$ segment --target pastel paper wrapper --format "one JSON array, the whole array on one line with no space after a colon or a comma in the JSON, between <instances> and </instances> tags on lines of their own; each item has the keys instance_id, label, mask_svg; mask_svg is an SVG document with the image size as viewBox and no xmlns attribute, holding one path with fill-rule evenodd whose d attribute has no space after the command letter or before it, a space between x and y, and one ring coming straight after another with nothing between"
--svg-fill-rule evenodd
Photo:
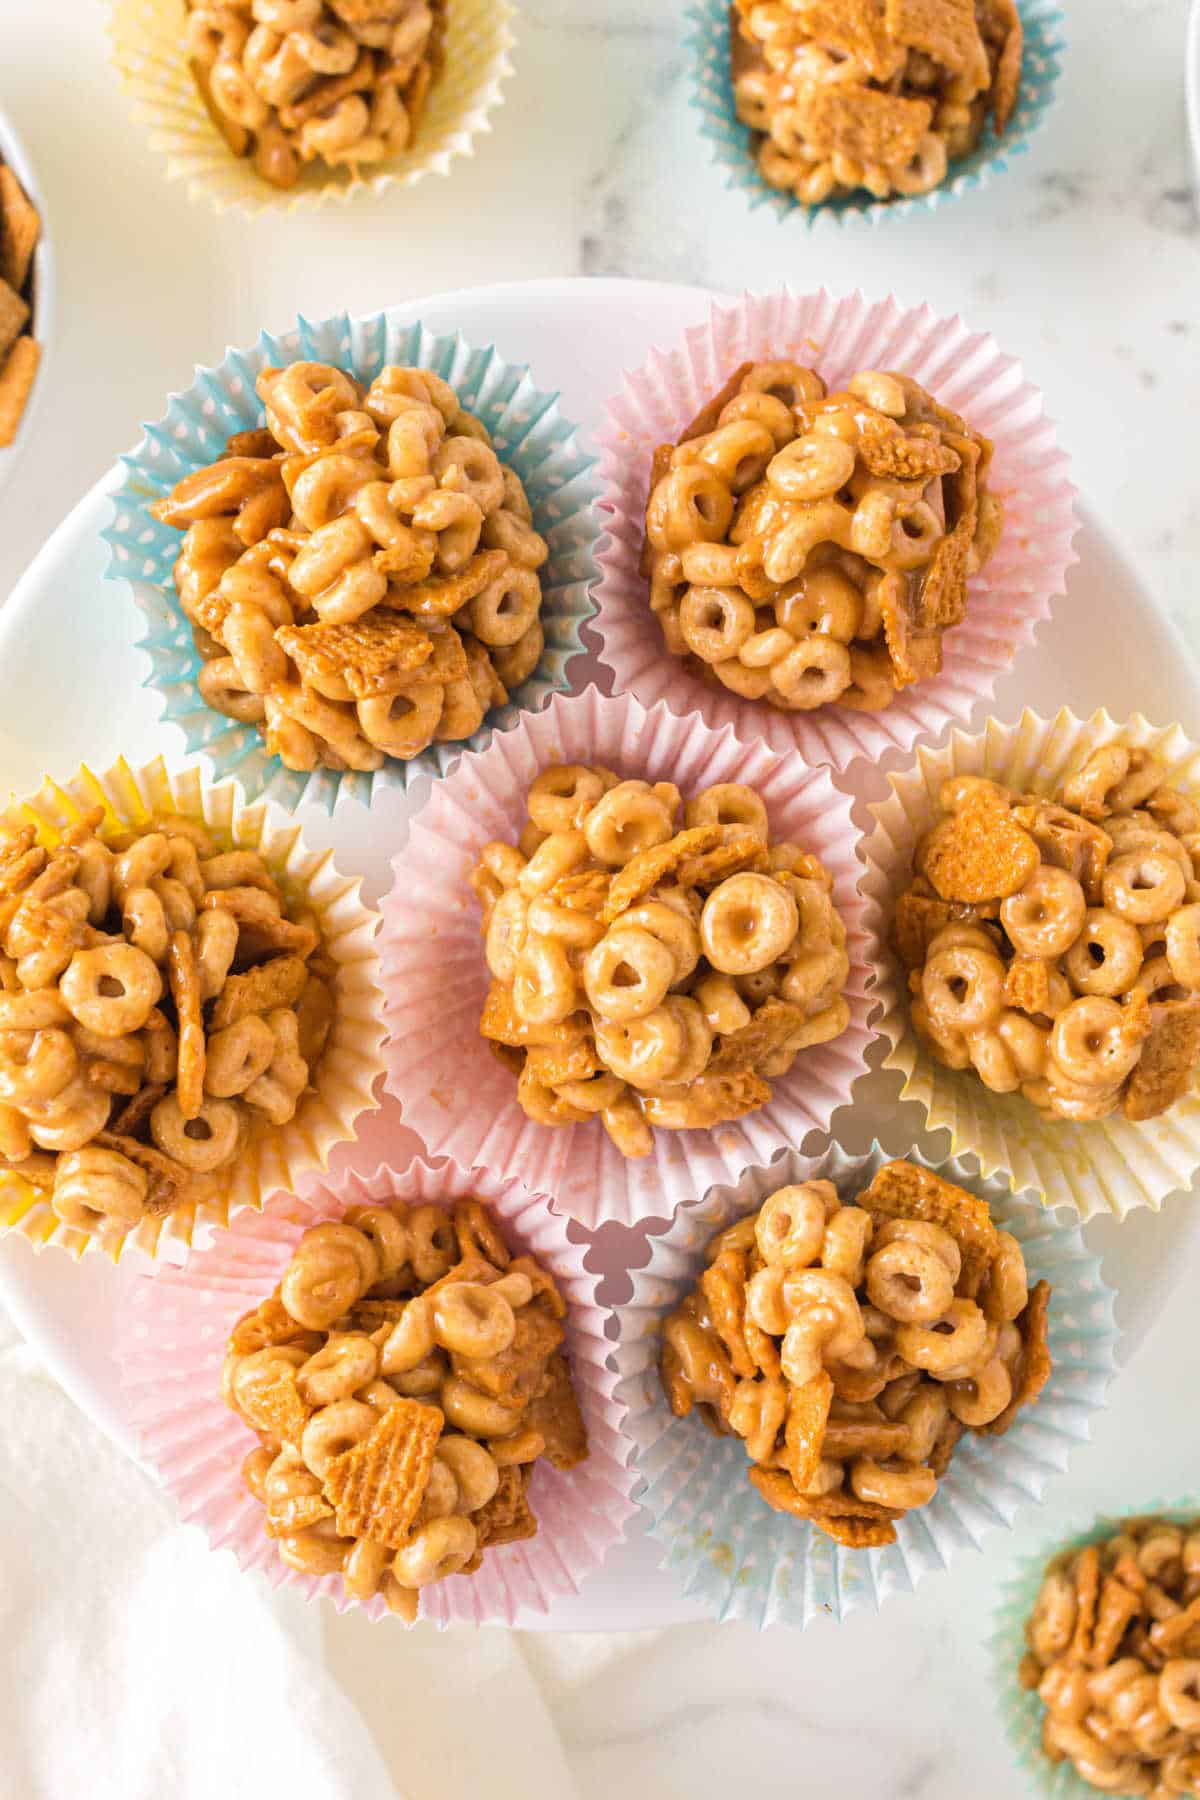
<instances>
[{"instance_id":1,"label":"pastel paper wrapper","mask_svg":"<svg viewBox=\"0 0 1200 1800\"><path fill-rule=\"evenodd\" d=\"M632 1273L633 1297L619 1310L620 1334L615 1360L637 1480L635 1497L684 1592L717 1619L804 1627L822 1613L840 1620L857 1611L876 1611L892 1593L908 1591L968 1548L979 1549L985 1532L1011 1524L1019 1506L1040 1502L1053 1475L1065 1468L1072 1447L1090 1436L1090 1415L1104 1404L1117 1338L1111 1294L1075 1226L1057 1222L1026 1196L1012 1194L1003 1180L979 1181L959 1162L930 1163L911 1150L908 1159L929 1166L988 1200L997 1223L1021 1241L1032 1283L1045 1276L1053 1286L1048 1333L1055 1371L1039 1399L1002 1438L964 1435L932 1501L896 1523L897 1543L863 1552L836 1545L812 1526L769 1508L749 1482L746 1449L737 1437L714 1438L696 1416L676 1420L669 1410L658 1376L661 1319L684 1298L704 1266L704 1250L712 1237L784 1185L814 1179L832 1179L844 1199L860 1191L889 1156L876 1145L867 1156L850 1157L835 1144L819 1161L788 1154L768 1168L748 1170L736 1187L715 1188L699 1205L682 1208L665 1235L649 1239L650 1262Z\"/></svg>"},{"instance_id":2,"label":"pastel paper wrapper","mask_svg":"<svg viewBox=\"0 0 1200 1800\"><path fill-rule=\"evenodd\" d=\"M252 215L271 209L291 213L366 193L379 194L391 187L408 188L428 174L448 175L455 159L473 154L481 135L492 130L492 116L502 100L504 83L512 73L514 9L504 0L446 0L443 66L430 89L426 106L411 145L396 157L355 170L348 166L330 167L320 160L304 164L296 186L283 191L259 177L251 158L235 156L205 106L187 54L185 36L187 12L182 0L113 0L109 24L113 56L137 123L147 129L151 149L164 156L168 181L185 181L190 198L207 200L219 213L233 209Z\"/></svg>"},{"instance_id":3,"label":"pastel paper wrapper","mask_svg":"<svg viewBox=\"0 0 1200 1800\"><path fill-rule=\"evenodd\" d=\"M1098 1790L1077 1774L1070 1760L1055 1765L1042 1753L1040 1737L1045 1708L1036 1692L1022 1689L1017 1678L1018 1665L1025 1651L1024 1628L1034 1606L1048 1562L1064 1550L1079 1550L1116 1534L1125 1517L1162 1518L1178 1524L1200 1523L1200 1499L1170 1500L1152 1499L1143 1504L1136 1500L1123 1514L1102 1516L1079 1534L1054 1536L1037 1554L1024 1559L1003 1585L990 1646L997 1699L1006 1735L1029 1785L1027 1792L1046 1796L1050 1800L1093 1800Z\"/></svg>"},{"instance_id":4,"label":"pastel paper wrapper","mask_svg":"<svg viewBox=\"0 0 1200 1800\"><path fill-rule=\"evenodd\" d=\"M966 774L987 776L1017 790L1047 795L1080 767L1097 747L1113 741L1151 748L1166 760L1168 782L1200 795L1200 750L1177 725L1157 728L1138 715L1119 723L1102 710L1083 721L1065 708L1051 721L1027 709L1013 725L989 719L978 736L956 732L939 748L919 750L914 765L889 776L890 796L870 808L876 823L861 847L869 869L864 886L870 898L871 958L878 974L874 994L883 1006L875 1026L889 1044L881 1066L901 1073L904 1095L925 1109L929 1131L948 1129L955 1153L972 1155L985 1175L1002 1172L1055 1205L1071 1203L1083 1219L1107 1213L1119 1219L1139 1205L1158 1210L1169 1193L1189 1187L1200 1168L1200 1096L1194 1091L1158 1118L1135 1124L1118 1115L1081 1124L1043 1116L1022 1097L993 1094L972 1072L954 1072L940 1065L922 1048L912 1029L906 978L889 940L895 900L911 879L913 846L936 817L939 788L947 777Z\"/></svg>"},{"instance_id":5,"label":"pastel paper wrapper","mask_svg":"<svg viewBox=\"0 0 1200 1800\"><path fill-rule=\"evenodd\" d=\"M209 785L195 768L172 772L159 757L138 769L121 760L100 776L85 766L62 786L49 779L30 800L12 799L0 819L2 826L36 825L41 840L51 844L86 811L103 804L107 815L101 831L145 826L153 816L177 814L204 824L224 847L258 850L290 901L312 909L319 919L323 949L337 965L334 1024L311 1086L291 1122L254 1139L239 1155L220 1201L181 1206L165 1215L145 1219L122 1237L103 1237L59 1222L41 1191L14 1171L0 1169L0 1232L17 1231L38 1249L53 1243L78 1256L92 1248L116 1260L133 1249L148 1256L178 1256L196 1239L245 1209L258 1209L275 1189L292 1189L305 1173L325 1167L335 1146L354 1138L358 1117L380 1104L371 1091L383 1067L376 915L361 903L359 880L339 873L328 851L315 851L303 840L299 827L265 804L246 805L233 784Z\"/></svg>"},{"instance_id":6,"label":"pastel paper wrapper","mask_svg":"<svg viewBox=\"0 0 1200 1800\"><path fill-rule=\"evenodd\" d=\"M965 723L993 694L997 680L1035 637L1065 585L1078 523L1068 465L1038 391L990 335L970 331L961 318L940 319L929 307L904 308L894 296L870 303L860 291L840 299L824 290L800 295L786 290L713 305L708 322L691 328L678 345L655 349L609 402L599 436L605 537L598 558L602 573L595 591L601 660L613 673L615 691L633 693L646 706L663 700L674 712L760 739L780 756L796 749L809 762L826 762L839 771L860 757L876 762L889 751L908 752L919 738L936 738L953 722ZM943 639L944 665L939 675L900 690L885 710L870 713L836 705L789 713L701 681L667 651L640 567L653 451L678 437L743 361L790 359L815 368L833 392L862 369L890 369L909 374L996 443L989 486L1005 500L1005 525L998 549L981 573L971 578L966 618Z\"/></svg>"},{"instance_id":7,"label":"pastel paper wrapper","mask_svg":"<svg viewBox=\"0 0 1200 1800\"><path fill-rule=\"evenodd\" d=\"M122 461L124 478L113 497L113 519L103 533L111 551L107 575L131 591L144 620L139 644L150 660L148 683L162 699L164 721L180 734L189 753L203 756L218 779L233 775L252 799L266 794L288 808L311 803L331 810L340 793L367 804L378 790L407 790L420 776L438 777L454 764L465 745L438 742L408 762L389 758L378 772L291 771L269 752L259 732L207 707L196 683L203 664L175 590L172 572L184 535L155 519L150 508L184 476L222 456L228 436L264 423L254 384L261 369L301 360L327 361L369 383L386 363L431 369L454 386L465 409L478 415L493 435L496 451L524 482L536 525L551 549L541 572L545 650L537 668L504 707L493 709L467 744L475 749L568 684L567 664L581 651L580 628L593 609L587 590L595 572L590 549L596 534L589 457L578 446L575 427L562 416L555 396L539 391L525 366L507 363L493 347L473 348L459 335L437 335L388 311L357 318L342 314L317 322L303 320L281 337L263 332L252 350L230 350L216 368L199 369L189 390L171 397L165 414Z\"/></svg>"},{"instance_id":8,"label":"pastel paper wrapper","mask_svg":"<svg viewBox=\"0 0 1200 1800\"><path fill-rule=\"evenodd\" d=\"M606 1310L595 1303L596 1278L585 1269L586 1246L568 1241L566 1222L519 1182L416 1161L400 1174L383 1165L366 1175L349 1169L326 1181L306 1184L299 1196L275 1199L263 1214L243 1214L204 1251L192 1254L185 1267L139 1282L121 1326L116 1355L142 1455L177 1502L182 1521L202 1527L213 1549L231 1549L243 1570L260 1570L273 1586L299 1587L309 1599L324 1594L343 1612L349 1605L339 1576L313 1577L288 1569L263 1529L263 1509L241 1484L240 1463L259 1440L221 1400L221 1370L227 1336L235 1321L273 1291L305 1229L323 1220L340 1218L350 1205L401 1199L414 1205L477 1195L494 1211L510 1248L531 1253L551 1272L568 1304L566 1351L589 1436L589 1457L574 1470L563 1472L540 1460L530 1486L530 1502L540 1524L535 1538L488 1550L476 1575L452 1577L422 1590L419 1616L443 1626L452 1622L513 1624L549 1609L556 1597L573 1593L619 1539L632 1512L627 1452L605 1333ZM381 1595L364 1608L373 1620L390 1616Z\"/></svg>"},{"instance_id":9,"label":"pastel paper wrapper","mask_svg":"<svg viewBox=\"0 0 1200 1800\"><path fill-rule=\"evenodd\" d=\"M451 1155L465 1167L510 1168L586 1226L670 1216L681 1201L698 1199L716 1181L735 1181L743 1168L828 1127L835 1108L847 1102L870 1040L857 860L848 799L835 790L827 771L807 768L798 756L780 761L763 746L677 718L662 704L648 711L630 697L609 699L590 689L496 735L487 751L466 756L418 814L406 849L395 859L395 884L383 903L382 958L389 1029L388 1088L401 1102L403 1118L435 1155ZM497 838L513 844L525 822L528 789L537 773L553 762L601 762L628 777L674 781L686 798L712 783L745 782L766 804L773 840L789 839L818 856L833 878L833 900L847 928L849 1024L837 1039L802 1051L763 1109L709 1130L656 1131L653 1153L637 1160L623 1158L598 1121L551 1128L530 1121L517 1102L516 1080L479 1035L479 1021L490 980L481 939L479 906L466 881L483 845Z\"/></svg>"},{"instance_id":10,"label":"pastel paper wrapper","mask_svg":"<svg viewBox=\"0 0 1200 1800\"><path fill-rule=\"evenodd\" d=\"M729 0L692 0L685 13L692 84L689 103L699 116L700 129L726 187L742 195L752 210L765 206L781 221L811 227L821 220L843 225L866 222L874 226L888 220L937 211L961 196L982 188L1008 168L1011 159L1024 153L1053 104L1065 46L1063 11L1050 0L1017 0L1024 32L1023 66L1017 103L1002 135L997 136L990 121L973 153L951 162L946 179L928 194L879 201L864 190L814 206L800 201L792 192L772 187L758 171L753 133L737 116L730 67L732 22Z\"/></svg>"}]
</instances>

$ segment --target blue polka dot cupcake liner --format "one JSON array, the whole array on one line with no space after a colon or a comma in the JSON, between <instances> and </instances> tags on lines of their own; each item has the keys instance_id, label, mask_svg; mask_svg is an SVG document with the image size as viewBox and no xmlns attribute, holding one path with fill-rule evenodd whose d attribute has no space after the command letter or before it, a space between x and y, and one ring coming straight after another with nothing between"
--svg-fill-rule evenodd
<instances>
[{"instance_id":1,"label":"blue polka dot cupcake liner","mask_svg":"<svg viewBox=\"0 0 1200 1800\"><path fill-rule=\"evenodd\" d=\"M381 789L407 790L418 777L440 778L466 750L481 750L501 731L570 687L569 665L584 649L580 628L592 612L593 546L597 533L591 458L579 445L577 428L561 414L556 395L539 389L526 365L507 362L493 345L474 347L460 335L442 335L387 311L356 319L344 313L316 322L300 319L294 329L278 336L263 332L252 349L229 351L217 367L199 368L189 389L171 396L162 419L146 426L138 447L121 459L122 476L103 535L110 549L107 574L134 602L142 623L138 643L150 662L147 683L161 697L163 721L181 735L187 752L205 759L215 779L234 778L251 800L267 796L289 809L311 803L332 811L340 796L368 805ZM410 761L388 759L378 772L292 771L270 752L256 727L227 718L206 706L196 683L203 663L176 593L172 571L181 548L182 534L158 521L150 509L184 477L220 458L231 434L263 426L265 413L254 386L262 369L300 360L330 363L368 384L387 363L428 368L453 385L464 408L483 420L501 460L513 468L524 484L536 527L551 553L542 570L544 650L535 671L466 741L434 744Z\"/></svg>"},{"instance_id":2,"label":"blue polka dot cupcake liner","mask_svg":"<svg viewBox=\"0 0 1200 1800\"><path fill-rule=\"evenodd\" d=\"M963 195L980 189L1007 169L1011 159L1025 152L1054 102L1065 46L1063 11L1048 0L1017 0L1025 38L1019 96L1003 135L997 135L990 121L973 153L952 162L946 179L929 194L879 201L864 191L811 206L765 182L757 164L752 131L737 117L730 68L732 22L729 0L692 0L687 9L687 46L691 61L691 105L699 115L701 135L706 139L727 187L743 194L752 209L766 206L780 219L799 219L809 226L824 218L842 225L863 220L875 225L886 219L934 211Z\"/></svg>"},{"instance_id":3,"label":"blue polka dot cupcake liner","mask_svg":"<svg viewBox=\"0 0 1200 1800\"><path fill-rule=\"evenodd\" d=\"M662 1321L696 1282L711 1238L785 1184L828 1178L845 1198L857 1193L892 1156L876 1144L866 1156L850 1156L834 1144L819 1160L791 1152L680 1209L667 1232L650 1240L650 1262L632 1274L633 1297L618 1310L620 1333L615 1359L636 1481L634 1492L666 1568L713 1619L802 1628L821 1615L841 1620L856 1612L871 1612L982 1543L987 1532L1010 1526L1021 1507L1039 1504L1076 1445L1089 1439L1091 1416L1103 1406L1114 1371L1117 1337L1112 1296L1075 1223L1048 1213L1035 1198L1013 1192L1002 1178L980 1179L964 1160L930 1162L912 1150L907 1156L988 1200L995 1223L1019 1239L1032 1283L1050 1281L1049 1344L1054 1370L1042 1393L1003 1437L964 1435L932 1501L897 1522L895 1544L861 1551L838 1545L809 1524L771 1509L748 1480L751 1464L739 1437L713 1437L695 1414L675 1419L662 1392L658 1368Z\"/></svg>"}]
</instances>

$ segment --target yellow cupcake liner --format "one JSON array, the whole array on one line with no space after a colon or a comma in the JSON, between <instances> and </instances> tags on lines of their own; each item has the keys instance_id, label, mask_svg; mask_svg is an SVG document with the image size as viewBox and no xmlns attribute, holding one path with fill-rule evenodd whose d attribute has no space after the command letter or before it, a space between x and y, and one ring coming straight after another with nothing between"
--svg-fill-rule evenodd
<instances>
[{"instance_id":1,"label":"yellow cupcake liner","mask_svg":"<svg viewBox=\"0 0 1200 1800\"><path fill-rule=\"evenodd\" d=\"M871 954L877 973L874 996L883 1006L874 1026L889 1043L882 1067L901 1072L904 1096L925 1108L929 1130L949 1130L953 1154L973 1156L985 1177L1000 1171L1050 1205L1072 1204L1083 1219L1106 1214L1121 1219L1140 1205L1158 1211L1168 1194L1190 1186L1200 1168L1200 1100L1195 1091L1160 1118L1134 1124L1119 1116L1080 1124L1044 1117L1022 1097L993 1094L973 1073L952 1071L933 1061L912 1030L906 975L890 943L895 898L910 881L913 849L938 812L938 794L945 778L965 774L985 776L1017 790L1049 795L1100 746L1112 742L1151 749L1165 760L1171 784L1200 797L1200 749L1177 724L1157 728L1139 714L1118 722L1102 709L1083 721L1065 707L1050 721L1027 709L1014 725L988 719L981 733L968 735L956 730L942 746L918 750L915 764L890 776L890 797L870 808L876 824L861 846L868 870L862 885L871 900Z\"/></svg>"},{"instance_id":2,"label":"yellow cupcake liner","mask_svg":"<svg viewBox=\"0 0 1200 1800\"><path fill-rule=\"evenodd\" d=\"M293 1191L303 1175L326 1168L334 1147L355 1137L357 1119L380 1104L372 1089L384 1066L381 1054L384 1033L375 936L380 918L361 903L360 880L337 871L330 851L307 847L298 827L265 803L245 805L234 783L207 784L196 768L170 772L161 756L137 769L123 758L99 776L85 765L63 786L48 777L32 799L12 798L0 817L0 829L34 825L41 843L52 847L83 814L101 804L106 811L101 833L144 827L153 817L175 814L202 823L224 848L258 850L290 904L307 907L317 915L325 951L337 966L334 1022L311 1089L307 1090L292 1122L251 1142L239 1158L220 1201L184 1205L165 1215L146 1219L121 1237L99 1235L59 1222L42 1190L9 1169L0 1169L0 1235L16 1231L39 1250L53 1243L78 1257L99 1248L115 1262L132 1248L152 1257L189 1248L204 1228L227 1224L234 1213L261 1208L275 1190Z\"/></svg>"},{"instance_id":3,"label":"yellow cupcake liner","mask_svg":"<svg viewBox=\"0 0 1200 1800\"><path fill-rule=\"evenodd\" d=\"M472 154L479 135L491 129L491 115L502 100L503 83L512 73L515 9L504 0L445 0L444 56L412 144L402 154L358 172L348 167L331 168L319 161L305 165L295 188L278 191L257 174L250 158L236 158L207 111L185 49L185 0L113 0L109 27L115 63L132 103L135 121L149 128L151 148L165 155L168 180L185 180L191 198L205 197L220 213L234 208L253 215L274 208L290 212L362 193L378 193L391 186L409 187L428 174L447 175L455 158Z\"/></svg>"}]
</instances>

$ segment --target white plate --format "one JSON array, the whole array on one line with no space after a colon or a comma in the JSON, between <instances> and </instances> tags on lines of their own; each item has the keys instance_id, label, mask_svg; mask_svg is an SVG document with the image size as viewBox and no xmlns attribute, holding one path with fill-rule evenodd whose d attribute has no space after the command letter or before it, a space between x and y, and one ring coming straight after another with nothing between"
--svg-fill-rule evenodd
<instances>
[{"instance_id":1,"label":"white plate","mask_svg":"<svg viewBox=\"0 0 1200 1800\"><path fill-rule=\"evenodd\" d=\"M9 117L0 111L0 160L11 168L41 217L41 232L34 253L32 269L32 315L29 327L39 344L41 351L39 366L13 444L0 450L0 489L14 470L30 433L34 414L47 386L47 370L53 341L55 314L54 259L45 207L34 169Z\"/></svg>"},{"instance_id":2,"label":"white plate","mask_svg":"<svg viewBox=\"0 0 1200 1800\"><path fill-rule=\"evenodd\" d=\"M180 754L177 735L157 728L157 700L142 688L146 663L132 645L142 623L132 600L103 576L107 552L98 535L110 508L101 483L54 534L0 613L0 765L6 786L30 792L46 772L70 773L83 758L102 768L121 752L138 761L159 751ZM514 284L430 298L396 309L401 316L497 345L508 359L529 361L540 387L560 389L565 414L589 433L599 424L604 400L653 345L669 345L706 314L710 297L699 290L631 282L574 280ZM1086 513L1080 564L1039 643L1001 683L995 711L1008 715L1025 703L1050 712L1066 701L1081 713L1103 704L1117 714L1141 709L1156 720L1179 719L1194 735L1200 723L1200 691L1187 652L1143 589L1125 556ZM132 1455L135 1450L111 1356L113 1313L133 1276L92 1257L80 1268L56 1251L36 1256L23 1240L0 1243L0 1299L79 1406ZM1095 1221L1085 1231L1117 1293L1126 1359L1188 1261L1189 1208L1174 1198L1159 1218L1138 1211L1123 1226ZM637 1530L576 1598L519 1623L535 1628L629 1629L701 1616L655 1566L655 1552ZM331 841L344 867L362 871L368 899L376 899L388 883L388 860L403 841L410 800L389 793L368 814L359 806L340 807L334 819L308 808L302 816L313 841ZM896 1105L890 1079L875 1076L843 1139L848 1149L866 1148L873 1134L898 1154L914 1141L917 1109ZM355 1160L405 1161L413 1143L390 1103L370 1121ZM622 1270L645 1259L639 1234L608 1226L598 1237L594 1262L617 1278L601 1297L618 1303ZM868 770L860 793L883 791L878 771Z\"/></svg>"}]
</instances>

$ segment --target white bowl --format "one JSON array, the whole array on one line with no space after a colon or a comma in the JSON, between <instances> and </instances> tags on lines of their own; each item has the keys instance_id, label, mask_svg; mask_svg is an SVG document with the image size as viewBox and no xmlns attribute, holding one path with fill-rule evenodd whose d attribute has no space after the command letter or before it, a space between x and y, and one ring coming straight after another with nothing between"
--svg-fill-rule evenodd
<instances>
[{"instance_id":1,"label":"white bowl","mask_svg":"<svg viewBox=\"0 0 1200 1800\"><path fill-rule=\"evenodd\" d=\"M44 200L33 165L9 117L0 109L0 159L11 168L40 215L41 229L33 260L30 330L39 344L42 356L13 444L0 450L0 489L13 472L30 435L33 417L47 385L47 367L53 335L55 312L55 271Z\"/></svg>"}]
</instances>

